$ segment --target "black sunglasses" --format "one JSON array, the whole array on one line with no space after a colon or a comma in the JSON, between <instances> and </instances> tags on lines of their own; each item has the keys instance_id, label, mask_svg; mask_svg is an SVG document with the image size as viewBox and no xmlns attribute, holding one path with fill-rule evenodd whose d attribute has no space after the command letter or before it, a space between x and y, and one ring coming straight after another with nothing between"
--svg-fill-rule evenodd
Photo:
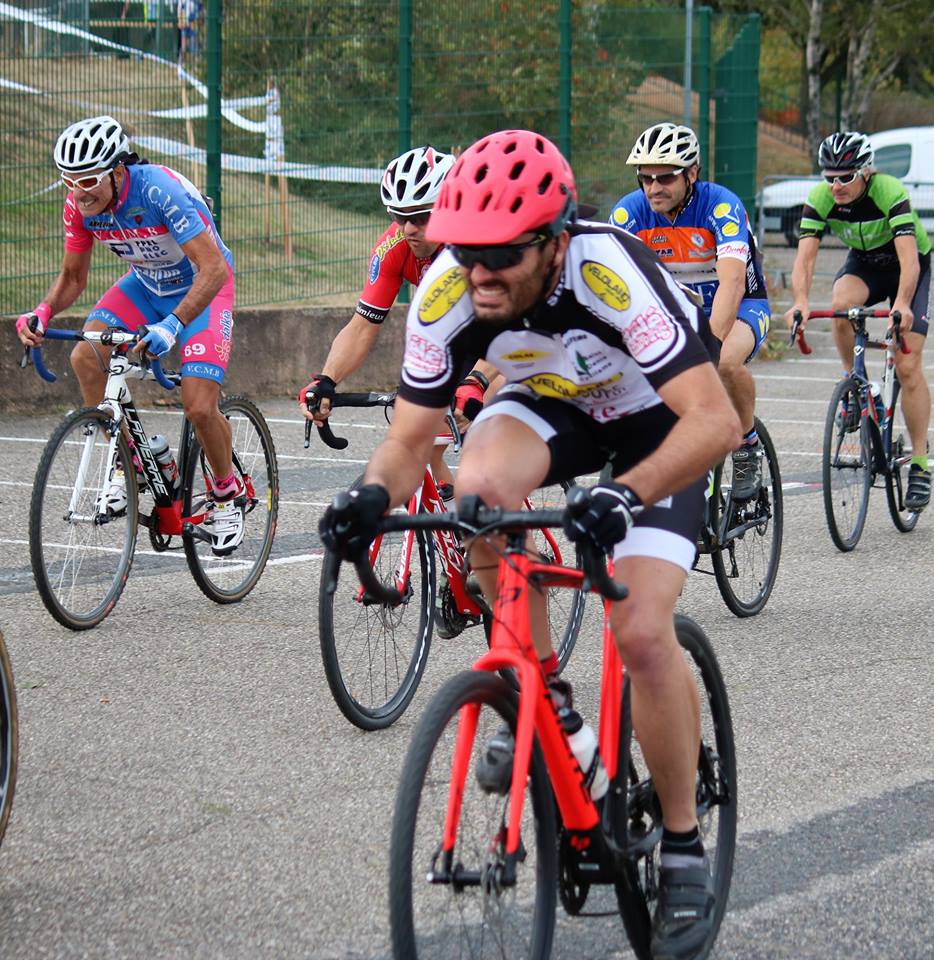
<instances>
[{"instance_id":1,"label":"black sunglasses","mask_svg":"<svg viewBox=\"0 0 934 960\"><path fill-rule=\"evenodd\" d=\"M401 226L410 223L417 227L425 226L428 222L430 217L430 211L423 212L407 215L394 213L390 214L391 220Z\"/></svg>"},{"instance_id":2,"label":"black sunglasses","mask_svg":"<svg viewBox=\"0 0 934 960\"><path fill-rule=\"evenodd\" d=\"M482 246L474 246L451 244L449 248L458 264L467 269L471 269L477 264L481 264L488 270L497 271L518 265L522 260L526 249L543 244L550 238L545 234L540 234L531 240L520 244L509 244Z\"/></svg>"},{"instance_id":3,"label":"black sunglasses","mask_svg":"<svg viewBox=\"0 0 934 960\"><path fill-rule=\"evenodd\" d=\"M683 167L668 173L658 174L653 175L637 172L636 176L640 185L643 186L647 183L651 183L656 182L664 186L672 185L685 171Z\"/></svg>"},{"instance_id":4,"label":"black sunglasses","mask_svg":"<svg viewBox=\"0 0 934 960\"><path fill-rule=\"evenodd\" d=\"M853 170L850 174L844 175L834 175L824 174L823 176L826 182L831 185L838 184L844 186L852 184L862 171L859 170Z\"/></svg>"}]
</instances>

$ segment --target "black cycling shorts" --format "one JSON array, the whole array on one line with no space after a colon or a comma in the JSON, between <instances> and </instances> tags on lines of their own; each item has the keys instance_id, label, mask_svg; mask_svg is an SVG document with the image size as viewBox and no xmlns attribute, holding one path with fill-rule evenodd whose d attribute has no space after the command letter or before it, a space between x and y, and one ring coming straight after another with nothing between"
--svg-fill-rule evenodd
<instances>
[{"instance_id":1,"label":"black cycling shorts","mask_svg":"<svg viewBox=\"0 0 934 960\"><path fill-rule=\"evenodd\" d=\"M502 415L510 416L526 424L547 444L551 455L551 466L543 486L598 472L609 461L613 476L617 476L646 458L661 444L677 420L676 415L663 403L608 423L600 423L573 405L555 398L539 396L523 385L511 384L501 389L485 406L474 423ZM629 556L651 557L666 560L690 572L696 557L696 544L702 521L708 479L706 475L685 489L653 505L640 514L625 539L615 546L614 559Z\"/></svg>"},{"instance_id":2,"label":"black cycling shorts","mask_svg":"<svg viewBox=\"0 0 934 960\"><path fill-rule=\"evenodd\" d=\"M835 281L846 275L856 276L866 284L870 291L864 307L887 300L891 306L897 293L899 281L899 271L897 263L894 268L879 265L869 262L851 250L841 268L835 276ZM919 256L920 272L918 283L911 305L914 321L911 331L926 336L928 331L930 283L930 253Z\"/></svg>"}]
</instances>

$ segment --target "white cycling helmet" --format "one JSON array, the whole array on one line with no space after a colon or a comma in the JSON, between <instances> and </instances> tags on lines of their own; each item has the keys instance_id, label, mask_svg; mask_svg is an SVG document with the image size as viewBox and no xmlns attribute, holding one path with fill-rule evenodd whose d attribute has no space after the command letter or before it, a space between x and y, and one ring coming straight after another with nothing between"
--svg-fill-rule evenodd
<instances>
[{"instance_id":1,"label":"white cycling helmet","mask_svg":"<svg viewBox=\"0 0 934 960\"><path fill-rule=\"evenodd\" d=\"M627 165L670 165L680 167L689 167L700 163L700 148L695 132L688 127L667 122L662 122L649 127L638 138L627 160Z\"/></svg>"},{"instance_id":2,"label":"white cycling helmet","mask_svg":"<svg viewBox=\"0 0 934 960\"><path fill-rule=\"evenodd\" d=\"M112 117L105 115L81 120L67 127L59 137L54 149L54 162L62 173L82 173L87 171L112 169L130 149L129 140L119 122Z\"/></svg>"},{"instance_id":3,"label":"white cycling helmet","mask_svg":"<svg viewBox=\"0 0 934 960\"><path fill-rule=\"evenodd\" d=\"M453 155L438 152L429 145L409 150L390 162L384 174L380 188L381 198L390 214L403 214L430 210L439 195L443 180L456 161Z\"/></svg>"},{"instance_id":4,"label":"white cycling helmet","mask_svg":"<svg viewBox=\"0 0 934 960\"><path fill-rule=\"evenodd\" d=\"M871 166L874 159L874 152L869 137L861 132L853 131L842 131L833 134L824 139L820 145L818 160L821 169L845 170L856 170Z\"/></svg>"}]
</instances>

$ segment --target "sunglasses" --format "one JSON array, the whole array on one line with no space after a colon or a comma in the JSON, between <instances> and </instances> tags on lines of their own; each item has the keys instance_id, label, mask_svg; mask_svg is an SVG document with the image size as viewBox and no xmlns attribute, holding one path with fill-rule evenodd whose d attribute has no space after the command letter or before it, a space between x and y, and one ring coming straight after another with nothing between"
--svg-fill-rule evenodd
<instances>
[{"instance_id":1,"label":"sunglasses","mask_svg":"<svg viewBox=\"0 0 934 960\"><path fill-rule=\"evenodd\" d=\"M833 175L825 174L823 175L826 182L831 185L837 185L846 186L853 183L860 174L861 170L855 170L850 173L842 175Z\"/></svg>"},{"instance_id":2,"label":"sunglasses","mask_svg":"<svg viewBox=\"0 0 934 960\"><path fill-rule=\"evenodd\" d=\"M109 177L112 171L107 170L98 174L76 177L72 177L65 173L61 173L61 179L64 185L70 189L80 189L84 191L91 191L98 187L105 178Z\"/></svg>"},{"instance_id":3,"label":"sunglasses","mask_svg":"<svg viewBox=\"0 0 934 960\"><path fill-rule=\"evenodd\" d=\"M636 177L640 185L644 186L648 183L657 183L663 186L668 186L672 184L685 172L685 168L679 168L669 173L657 174L654 175L637 172Z\"/></svg>"},{"instance_id":4,"label":"sunglasses","mask_svg":"<svg viewBox=\"0 0 934 960\"><path fill-rule=\"evenodd\" d=\"M422 227L428 224L430 216L430 211L408 215L398 214L390 214L391 220L401 226L410 223L417 227Z\"/></svg>"},{"instance_id":5,"label":"sunglasses","mask_svg":"<svg viewBox=\"0 0 934 960\"><path fill-rule=\"evenodd\" d=\"M451 244L449 248L458 264L468 270L479 264L491 271L497 271L518 265L522 260L526 249L543 244L550 238L546 235L542 233L530 241L519 244L510 244L483 246L470 246Z\"/></svg>"}]
</instances>

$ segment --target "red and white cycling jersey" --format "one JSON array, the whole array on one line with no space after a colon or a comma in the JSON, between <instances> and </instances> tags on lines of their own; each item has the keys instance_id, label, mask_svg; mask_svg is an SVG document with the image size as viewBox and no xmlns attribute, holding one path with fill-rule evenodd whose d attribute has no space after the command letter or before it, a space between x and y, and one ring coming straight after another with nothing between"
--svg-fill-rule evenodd
<instances>
[{"instance_id":1,"label":"red and white cycling jersey","mask_svg":"<svg viewBox=\"0 0 934 960\"><path fill-rule=\"evenodd\" d=\"M449 251L441 252L419 286L408 314L406 347L399 396L420 405L441 409L451 400L457 385L479 356L485 359L521 390L566 401L603 423L662 403L657 389L680 372L711 359L708 349L710 334L706 317L682 292L659 260L641 241L617 228L594 223L578 223L569 228L571 237L557 289L527 316L506 325L477 322L463 274Z\"/></svg>"},{"instance_id":2,"label":"red and white cycling jersey","mask_svg":"<svg viewBox=\"0 0 934 960\"><path fill-rule=\"evenodd\" d=\"M404 238L403 227L393 222L373 248L368 269L366 284L361 294L356 311L371 322L379 324L384 321L398 294L404 279L417 286L435 257L416 258Z\"/></svg>"}]
</instances>

